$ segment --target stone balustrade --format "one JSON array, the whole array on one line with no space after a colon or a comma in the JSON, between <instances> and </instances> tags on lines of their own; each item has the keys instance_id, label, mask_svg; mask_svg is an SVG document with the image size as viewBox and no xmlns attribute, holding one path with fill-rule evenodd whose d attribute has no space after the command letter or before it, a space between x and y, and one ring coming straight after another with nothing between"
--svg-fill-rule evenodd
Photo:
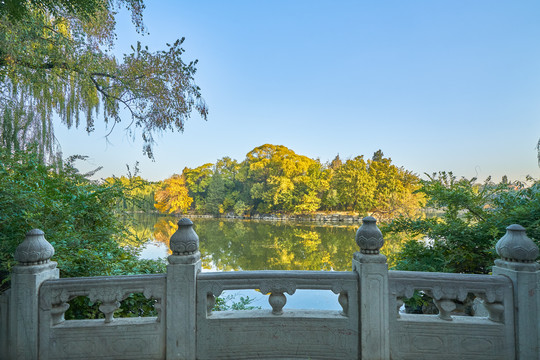
<instances>
[{"instance_id":1,"label":"stone balustrade","mask_svg":"<svg viewBox=\"0 0 540 360\"><path fill-rule=\"evenodd\" d=\"M439 359L512 359L515 353L513 289L511 280L504 276L415 272L399 271L389 271L390 307L393 314L390 320L391 342L391 349L397 358L424 358L435 357ZM415 293L425 295L432 300L438 314L424 315L400 313L399 309L403 306L404 300L412 298ZM464 316L466 311L457 312L457 304L472 303L474 298L478 299L486 309L487 316Z\"/></svg>"},{"instance_id":2,"label":"stone balustrade","mask_svg":"<svg viewBox=\"0 0 540 360\"><path fill-rule=\"evenodd\" d=\"M525 228L512 224L496 246L500 259L496 261L492 275L481 275L388 271L386 259L378 250L385 244L374 218L366 217L355 238L360 250L353 255L352 271L338 272L312 271L268 271L202 272L198 238L189 219L182 219L170 242L171 251L166 274L60 279L56 263L49 260L55 252L40 230L31 230L14 255L19 264L13 269L11 289L0 295L0 359L284 359L288 358L307 359L540 359L540 328L538 318L540 312L538 248L525 234ZM267 296L271 310L213 311L216 297L226 290L254 289ZM332 291L336 295L342 310L288 309L286 294L293 296L300 289ZM114 313L130 294L140 294L153 301L156 317L115 318ZM70 301L80 295L99 305L102 319L64 320ZM404 313L402 309L413 297L430 299L434 306L433 315ZM465 316L469 311L459 309L472 303L485 309L481 315Z\"/></svg>"},{"instance_id":3,"label":"stone balustrade","mask_svg":"<svg viewBox=\"0 0 540 360\"><path fill-rule=\"evenodd\" d=\"M197 325L199 340L197 347L197 356L201 359L210 359L227 358L233 359L256 358L278 358L286 353L302 358L340 358L347 359L358 353L358 308L349 308L349 302L356 304L358 291L358 274L351 272L298 271L244 271L240 272L224 272L200 273L197 279L198 304ZM224 290L255 289L268 296L268 301L272 310L231 311L212 311L215 300ZM293 295L297 289L328 290L339 295L338 299L342 311L286 309L286 294ZM270 339L280 346L268 346ZM224 347L228 349L227 354L223 354Z\"/></svg>"},{"instance_id":4,"label":"stone balustrade","mask_svg":"<svg viewBox=\"0 0 540 360\"><path fill-rule=\"evenodd\" d=\"M471 294L481 299L489 312L489 319L498 322L504 322L503 308L512 308L512 283L507 277L466 274L400 271L389 271L390 292L396 301L396 307L400 308L403 304L403 299L412 298L415 291L421 291L433 299L434 303L438 310L438 319L453 321L451 314L456 308L456 302L464 302Z\"/></svg>"},{"instance_id":5,"label":"stone balustrade","mask_svg":"<svg viewBox=\"0 0 540 360\"><path fill-rule=\"evenodd\" d=\"M293 295L297 289L330 290L339 296L338 300L343 309L342 313L348 314L348 297L356 295L358 280L355 272L304 271L244 271L240 272L212 272L198 274L198 296L202 299L206 296L207 300L208 316L212 314L211 310L215 303L215 299L225 290L253 289L258 290L263 294L269 294L269 302L272 308L272 315L279 315L283 314L282 310L286 303L284 292Z\"/></svg>"},{"instance_id":6,"label":"stone balustrade","mask_svg":"<svg viewBox=\"0 0 540 360\"><path fill-rule=\"evenodd\" d=\"M159 314L161 310L161 304L165 297L165 288L166 274L148 275L110 276L71 278L56 279L45 282L40 289L40 310L50 312L53 325L61 324L64 320L64 314L69 307L68 302L78 296L87 296L92 303L100 302L99 309L104 315L104 323L111 323L114 319L113 314L120 306L120 302L127 298L130 294L141 293L148 299L152 298L156 300L154 306L158 313L157 321L159 321Z\"/></svg>"},{"instance_id":7,"label":"stone balustrade","mask_svg":"<svg viewBox=\"0 0 540 360\"><path fill-rule=\"evenodd\" d=\"M132 358L158 358L164 358L164 324L161 317L162 305L165 299L166 274L156 275L107 276L101 277L55 279L44 282L40 289L39 314L39 335L41 346L39 346L39 357L43 359L66 359L81 358L81 349L92 349L93 357L123 358L127 355ZM113 313L120 307L120 303L130 295L141 293L148 299L154 299L154 307L158 314L158 317L146 317L114 318ZM68 301L80 296L87 296L92 303L99 303L99 310L104 314L104 319L78 320L64 320L64 314L69 307Z\"/></svg>"}]
</instances>

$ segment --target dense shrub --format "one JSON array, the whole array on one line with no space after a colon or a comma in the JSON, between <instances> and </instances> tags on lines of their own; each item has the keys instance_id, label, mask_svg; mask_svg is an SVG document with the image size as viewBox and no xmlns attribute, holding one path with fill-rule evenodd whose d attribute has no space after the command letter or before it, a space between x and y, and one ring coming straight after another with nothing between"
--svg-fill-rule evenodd
<instances>
[{"instance_id":1,"label":"dense shrub","mask_svg":"<svg viewBox=\"0 0 540 360\"><path fill-rule=\"evenodd\" d=\"M149 260L141 260L137 258L137 245L142 243L131 230L124 214L118 212L117 202L124 194L121 182L103 183L89 180L87 176L80 174L73 164L75 158L70 158L58 168L43 164L33 151L10 153L0 149L0 270L2 289L9 287L9 274L15 262L12 255L19 243L24 240L26 232L34 228L42 229L45 233L46 239L56 248L53 260L57 261L62 277L132 274L162 272L165 266L160 262Z\"/></svg>"},{"instance_id":2,"label":"dense shrub","mask_svg":"<svg viewBox=\"0 0 540 360\"><path fill-rule=\"evenodd\" d=\"M492 183L489 178L482 184L476 183L476 179L458 179L451 173L442 173L431 176L424 182L421 190L428 200L427 206L439 213L436 217L412 219L400 217L382 229L386 232L404 232L414 239L406 243L396 257L398 270L454 272L461 273L489 273L496 257L495 246L497 241L504 235L506 227L512 224L520 224L526 228L528 236L538 243L540 239L540 182L530 179L530 185L516 182L512 184L505 180L498 184Z\"/></svg>"}]
</instances>

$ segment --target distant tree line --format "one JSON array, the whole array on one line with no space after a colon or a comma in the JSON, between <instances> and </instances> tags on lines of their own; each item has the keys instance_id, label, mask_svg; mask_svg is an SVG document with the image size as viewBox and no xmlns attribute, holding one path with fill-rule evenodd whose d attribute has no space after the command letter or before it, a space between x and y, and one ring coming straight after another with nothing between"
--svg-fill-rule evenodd
<instances>
[{"instance_id":1,"label":"distant tree line","mask_svg":"<svg viewBox=\"0 0 540 360\"><path fill-rule=\"evenodd\" d=\"M413 173L395 165L379 150L369 159L365 160L363 156L357 156L351 159L343 160L337 155L330 163L323 163L319 160L300 155L285 146L266 144L249 151L242 163L225 156L214 164L208 163L193 169L185 167L181 174L176 174L160 183L155 190L155 207L160 211L166 213L178 213L189 212L211 214L234 214L239 216L270 213L293 214L317 212L346 212L375 215L380 219L389 219L400 215L407 216L415 216L424 204L424 195L416 192L420 187L420 179Z\"/></svg>"}]
</instances>

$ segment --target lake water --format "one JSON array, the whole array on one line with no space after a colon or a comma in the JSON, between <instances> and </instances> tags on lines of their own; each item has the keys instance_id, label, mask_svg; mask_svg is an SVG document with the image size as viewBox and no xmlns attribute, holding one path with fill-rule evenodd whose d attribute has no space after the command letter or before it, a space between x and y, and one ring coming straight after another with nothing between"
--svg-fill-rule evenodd
<instances>
[{"instance_id":1,"label":"lake water","mask_svg":"<svg viewBox=\"0 0 540 360\"><path fill-rule=\"evenodd\" d=\"M359 224L323 224L225 219L192 218L195 230L199 237L203 271L275 270L313 270L346 271L351 269L353 253L359 250L354 240ZM150 239L140 256L149 259L166 258L169 254L168 244L171 236L177 228L176 222L180 219L173 217L144 216L138 220L142 227L138 229L140 236L145 236ZM319 309L341 310L337 300L337 296L330 291L299 290L292 296L288 296L286 308ZM270 309L266 296L256 291L239 290L225 292L224 295L247 296L255 300L252 305ZM392 246L387 246L387 250L392 250Z\"/></svg>"}]
</instances>

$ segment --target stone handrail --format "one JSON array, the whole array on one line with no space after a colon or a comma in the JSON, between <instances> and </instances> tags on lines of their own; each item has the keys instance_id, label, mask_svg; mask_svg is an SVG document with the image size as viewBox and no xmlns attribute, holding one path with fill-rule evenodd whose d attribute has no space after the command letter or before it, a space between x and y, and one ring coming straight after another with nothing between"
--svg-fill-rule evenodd
<instances>
[{"instance_id":1,"label":"stone handrail","mask_svg":"<svg viewBox=\"0 0 540 360\"><path fill-rule=\"evenodd\" d=\"M515 358L516 348L514 337L515 328L514 315L514 300L513 283L508 277L500 275L483 275L395 271L389 271L389 304L391 316L389 320L389 326L391 334L391 353L393 358L410 358L421 359L433 357L440 359L504 360ZM438 311L438 315L399 313L405 299L413 297L416 290L432 298L434 304ZM466 313L457 311L457 302L473 305L473 298L480 299L489 316L462 316Z\"/></svg>"},{"instance_id":2,"label":"stone handrail","mask_svg":"<svg viewBox=\"0 0 540 360\"><path fill-rule=\"evenodd\" d=\"M286 302L285 292L292 296L297 289L329 290L339 295L338 299L344 314L348 314L348 300L349 294L357 290L358 276L355 272L303 271L267 271L218 272L200 273L197 278L199 286L202 292L207 294L207 310L209 315L215 303L215 297L219 296L224 290L253 289L260 290L262 294L270 294L269 301L274 315L280 315Z\"/></svg>"},{"instance_id":3,"label":"stone handrail","mask_svg":"<svg viewBox=\"0 0 540 360\"><path fill-rule=\"evenodd\" d=\"M114 320L113 314L119 307L121 301L127 298L130 294L137 293L142 293L147 299L154 298L156 301L154 307L158 313L158 321L161 308L161 303L165 296L165 288L166 274L153 274L149 275L107 276L55 279L45 281L40 290L40 309L46 311L50 309L53 325L61 324L64 320L64 314L69 307L69 301L79 296L86 296L94 303L100 300L99 310L104 314L105 318L104 322L108 323Z\"/></svg>"},{"instance_id":4,"label":"stone handrail","mask_svg":"<svg viewBox=\"0 0 540 360\"><path fill-rule=\"evenodd\" d=\"M197 359L210 359L227 358L231 359L280 358L293 355L298 358L328 358L353 359L358 352L358 273L352 272L301 271L240 271L242 272L199 273L197 277L197 326L198 332ZM257 289L263 294L269 294L268 301L273 310L257 309L246 311L212 311L216 296L227 290L239 289ZM292 295L299 289L318 290L327 290L339 295L337 299L343 310L284 309L287 300L285 293ZM227 355L222 355L223 348L227 348Z\"/></svg>"},{"instance_id":5,"label":"stone handrail","mask_svg":"<svg viewBox=\"0 0 540 360\"><path fill-rule=\"evenodd\" d=\"M390 293L396 301L396 307L400 308L403 303L402 298L411 298L415 291L422 291L432 298L439 312L438 317L443 320L452 321L451 312L456 309L455 301L464 301L470 293L482 300L489 313L489 319L496 322L503 322L504 308L505 304L512 308L512 281L504 276L444 273L399 271L389 271L389 281Z\"/></svg>"},{"instance_id":6,"label":"stone handrail","mask_svg":"<svg viewBox=\"0 0 540 360\"><path fill-rule=\"evenodd\" d=\"M82 278L71 278L47 280L42 284L39 293L39 359L100 359L104 358L157 359L164 359L166 313L161 305L166 303L166 273L156 275L105 276ZM158 312L158 317L135 317L114 319L113 315L120 305L121 301L135 293L142 293L146 298L154 300L154 309ZM86 296L93 302L100 302L99 310L104 314L105 319L64 320L64 313L69 307L68 302L78 296Z\"/></svg>"}]
</instances>

